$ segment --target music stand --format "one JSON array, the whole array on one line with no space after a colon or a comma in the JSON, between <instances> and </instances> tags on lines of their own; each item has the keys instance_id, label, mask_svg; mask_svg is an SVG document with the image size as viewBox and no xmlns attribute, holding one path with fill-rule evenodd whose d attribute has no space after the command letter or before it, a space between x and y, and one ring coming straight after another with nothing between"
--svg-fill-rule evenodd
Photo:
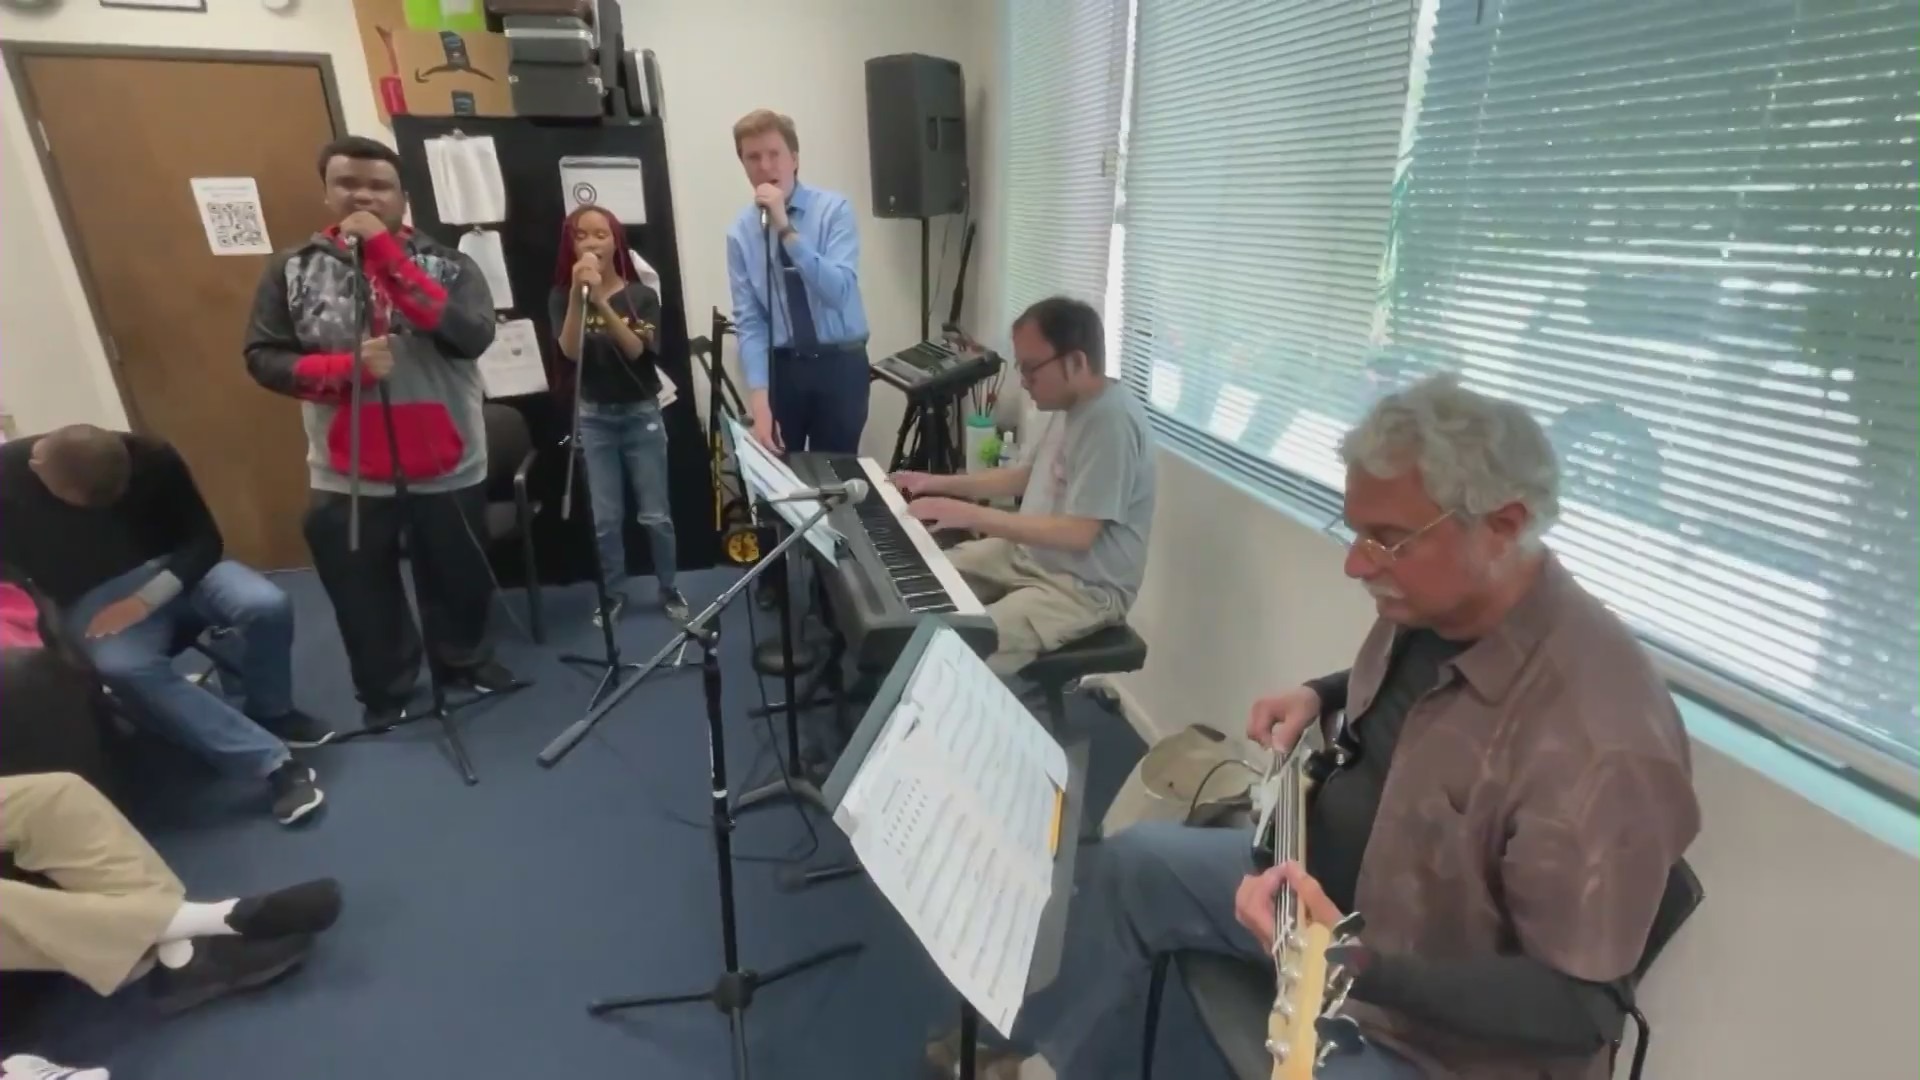
<instances>
[{"instance_id":1,"label":"music stand","mask_svg":"<svg viewBox=\"0 0 1920 1080\"><path fill-rule=\"evenodd\" d=\"M1050 892L1039 917L1025 985L1026 996L1051 984L1060 969L1083 815L1090 748L1084 736L1062 746L1067 762L1068 776L1057 826L1058 841L1053 856ZM924 616L885 680L821 791L824 801L833 812L836 825L847 830L840 811L849 789L867 766L868 757L893 720L922 657L939 634L952 632L938 615ZM979 1012L963 991L961 995L960 1036L960 1080L974 1079ZM1039 721L1027 714L1030 722L1039 727ZM928 946L937 963L940 957Z\"/></svg>"}]
</instances>

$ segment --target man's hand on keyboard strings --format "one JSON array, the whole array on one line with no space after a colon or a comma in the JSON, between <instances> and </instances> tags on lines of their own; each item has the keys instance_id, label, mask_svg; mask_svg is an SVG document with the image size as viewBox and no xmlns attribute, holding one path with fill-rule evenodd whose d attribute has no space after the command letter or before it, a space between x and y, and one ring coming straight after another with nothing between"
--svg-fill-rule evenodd
<instances>
[{"instance_id":1,"label":"man's hand on keyboard strings","mask_svg":"<svg viewBox=\"0 0 1920 1080\"><path fill-rule=\"evenodd\" d=\"M983 513L983 508L976 504L962 500L944 497L921 497L907 504L907 512L933 530L953 529L970 530L975 529Z\"/></svg>"}]
</instances>

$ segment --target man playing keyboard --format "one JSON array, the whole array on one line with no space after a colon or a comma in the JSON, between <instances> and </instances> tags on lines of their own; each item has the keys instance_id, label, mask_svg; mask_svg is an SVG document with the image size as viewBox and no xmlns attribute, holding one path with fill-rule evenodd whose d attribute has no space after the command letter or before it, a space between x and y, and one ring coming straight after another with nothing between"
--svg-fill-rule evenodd
<instances>
[{"instance_id":1,"label":"man playing keyboard","mask_svg":"<svg viewBox=\"0 0 1920 1080\"><path fill-rule=\"evenodd\" d=\"M999 638L989 666L1003 675L1018 671L1037 656L1125 618L1143 579L1154 500L1155 477L1147 418L1138 402L1104 372L1104 333L1100 315L1086 302L1055 296L1032 305L1013 324L1011 341L1022 384L1039 409L1053 414L1029 464L952 477L905 471L891 478L903 493L914 498L907 511L933 529L965 529L980 536L949 551L950 560L989 611ZM1020 510L1012 512L980 505L975 500L1022 495Z\"/></svg>"}]
</instances>

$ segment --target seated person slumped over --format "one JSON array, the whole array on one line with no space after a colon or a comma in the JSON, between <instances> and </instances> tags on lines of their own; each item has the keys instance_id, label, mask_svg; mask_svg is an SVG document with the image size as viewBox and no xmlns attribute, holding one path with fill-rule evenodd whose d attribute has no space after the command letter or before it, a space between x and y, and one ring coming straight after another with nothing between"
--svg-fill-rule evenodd
<instances>
[{"instance_id":1,"label":"seated person slumped over","mask_svg":"<svg viewBox=\"0 0 1920 1080\"><path fill-rule=\"evenodd\" d=\"M1034 658L1124 619L1143 581L1154 500L1155 476L1147 418L1132 394L1104 373L1104 333L1099 313L1082 301L1056 296L1031 305L1013 324L1011 341L1022 384L1038 408L1053 413L1029 464L952 477L905 471L891 478L903 493L914 497L908 511L931 527L966 529L982 536L952 549L948 557L987 608L998 633L998 646L988 663L1000 675L1015 673ZM971 500L1024 495L1017 513L983 506Z\"/></svg>"},{"instance_id":2,"label":"seated person slumped over","mask_svg":"<svg viewBox=\"0 0 1920 1080\"><path fill-rule=\"evenodd\" d=\"M1009 1044L991 1049L995 1077L1028 1052L1043 1053L1061 1080L1139 1075L1139 1002L1156 954L1201 949L1269 966L1277 890L1292 887L1308 919L1332 925L1347 911L1364 916L1346 1014L1358 1023L1366 1045L1328 1060L1315 1075L1330 1080L1603 1080L1624 1019L1616 983L1637 968L1670 872L1700 828L1687 739L1668 690L1630 631L1538 542L1557 512L1557 466L1541 427L1522 409L1434 379L1382 400L1344 441L1346 520L1356 535L1344 567L1373 596L1379 617L1349 671L1256 702L1248 733L1262 744L1290 747L1308 725L1344 711L1352 718L1337 738L1354 756L1315 789L1305 823L1305 862L1254 873L1250 830L1142 823L1084 851L1057 980L1025 1002ZM933 1064L944 1068L949 1043L929 1048Z\"/></svg>"},{"instance_id":3,"label":"seated person slumped over","mask_svg":"<svg viewBox=\"0 0 1920 1080\"><path fill-rule=\"evenodd\" d=\"M49 878L52 886L0 879L0 971L57 971L67 973L105 997L136 981L146 982L161 1012L174 1013L271 982L297 968L309 954L314 935L332 926L342 908L339 887L333 879L318 879L259 896L208 902L187 901L182 883L147 842L98 790L73 773L43 773L0 777L0 848L20 871Z\"/></svg>"},{"instance_id":4,"label":"seated person slumped over","mask_svg":"<svg viewBox=\"0 0 1920 1080\"><path fill-rule=\"evenodd\" d=\"M223 540L185 461L166 441L78 425L0 446L0 564L34 584L57 608L61 620L110 688L134 701L136 714L225 772L261 778L271 787L273 813L283 824L297 823L323 802L313 769L293 759L288 746L312 746L331 738L293 710L291 660L294 620L289 597L264 576L223 555ZM189 681L172 667L170 652L176 630L185 623L235 628L245 644L240 666L245 712Z\"/></svg>"}]
</instances>

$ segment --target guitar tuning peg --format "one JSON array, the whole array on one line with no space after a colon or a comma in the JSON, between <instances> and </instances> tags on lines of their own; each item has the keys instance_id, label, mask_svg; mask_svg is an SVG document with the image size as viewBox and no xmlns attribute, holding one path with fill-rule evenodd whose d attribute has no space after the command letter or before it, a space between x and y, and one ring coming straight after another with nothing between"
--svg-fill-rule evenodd
<instances>
[{"instance_id":1,"label":"guitar tuning peg","mask_svg":"<svg viewBox=\"0 0 1920 1080\"><path fill-rule=\"evenodd\" d=\"M1364 947L1356 941L1338 941L1328 946L1325 952L1326 961L1329 966L1352 971L1361 959Z\"/></svg>"},{"instance_id":2,"label":"guitar tuning peg","mask_svg":"<svg viewBox=\"0 0 1920 1080\"><path fill-rule=\"evenodd\" d=\"M1323 1065L1331 1055L1356 1052L1364 1046L1365 1040L1356 1021L1348 1017L1323 1017L1316 1020L1315 1028L1319 1051L1316 1057L1316 1066Z\"/></svg>"},{"instance_id":3,"label":"guitar tuning peg","mask_svg":"<svg viewBox=\"0 0 1920 1080\"><path fill-rule=\"evenodd\" d=\"M1358 912L1353 912L1346 915L1337 922L1333 928L1333 937L1338 938L1352 939L1358 937L1364 932L1365 924L1364 916Z\"/></svg>"}]
</instances>

